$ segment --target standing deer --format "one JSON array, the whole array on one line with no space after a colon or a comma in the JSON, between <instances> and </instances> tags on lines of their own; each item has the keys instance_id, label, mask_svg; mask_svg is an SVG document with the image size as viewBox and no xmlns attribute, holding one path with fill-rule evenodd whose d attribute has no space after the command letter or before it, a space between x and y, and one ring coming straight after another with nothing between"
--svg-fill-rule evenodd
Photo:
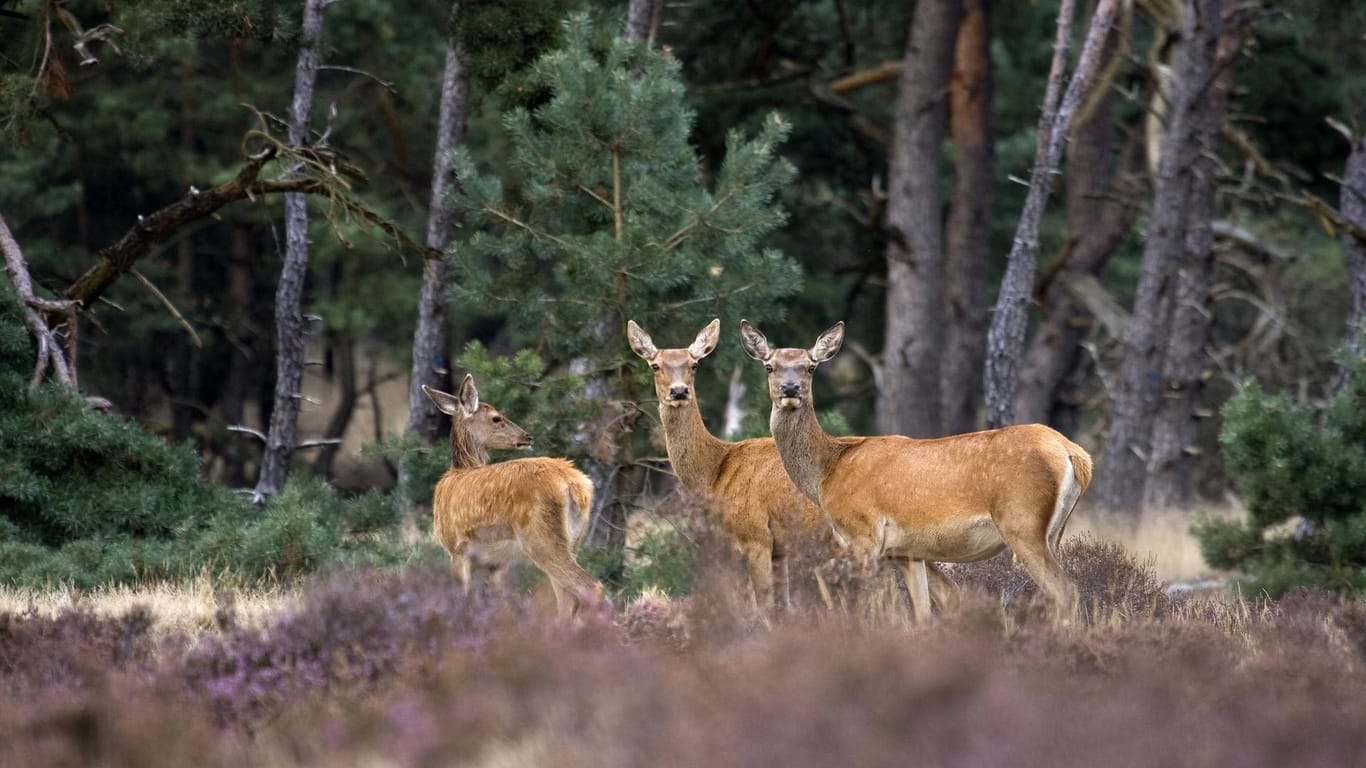
<instances>
[{"instance_id":1,"label":"standing deer","mask_svg":"<svg viewBox=\"0 0 1366 768\"><path fill-rule=\"evenodd\" d=\"M694 381L699 362L714 350L720 337L720 321L715 319L699 332L690 346L684 349L657 349L649 334L633 321L628 321L627 336L631 349L651 366L661 422L664 430L669 458L677 477L687 490L718 505L723 529L731 536L745 561L756 607L766 611L774 608L775 579L780 597L786 598L787 571L785 556L798 542L830 539L831 527L821 509L801 494L788 478L773 438L755 438L732 443L716 438L705 427L695 395ZM937 598L950 583L936 567L930 573Z\"/></svg>"},{"instance_id":2,"label":"standing deer","mask_svg":"<svg viewBox=\"0 0 1366 768\"><path fill-rule=\"evenodd\" d=\"M972 562L989 558L1008 546L1065 617L1075 615L1079 603L1076 586L1057 561L1057 546L1073 508L1091 480L1090 454L1058 432L1040 424L1020 425L935 439L884 436L836 439L827 434L817 421L811 394L812 376L818 365L838 353L845 333L842 321L820 335L811 350L791 348L772 349L764 335L745 320L741 322L741 337L746 354L764 364L772 403L770 426L785 468L797 488L826 511L837 531L864 558L888 557L903 561L917 621L928 619L929 605L925 561Z\"/></svg>"},{"instance_id":3,"label":"standing deer","mask_svg":"<svg viewBox=\"0 0 1366 768\"><path fill-rule=\"evenodd\" d=\"M561 617L573 617L584 604L603 604L603 587L577 563L576 553L587 526L594 491L591 480L566 459L538 457L517 459L489 465L489 449L529 449L532 437L488 403L481 403L471 375L466 376L456 396L423 385L423 390L439 409L452 417L450 468L436 484L433 501L434 533L451 556L454 569L468 595L474 560L480 553L513 541L549 578Z\"/></svg>"}]
</instances>

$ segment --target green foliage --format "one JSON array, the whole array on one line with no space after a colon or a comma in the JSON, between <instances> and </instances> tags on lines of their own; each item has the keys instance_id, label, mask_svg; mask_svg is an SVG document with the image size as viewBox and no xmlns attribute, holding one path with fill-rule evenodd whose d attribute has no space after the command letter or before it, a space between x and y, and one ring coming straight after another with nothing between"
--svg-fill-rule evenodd
<instances>
[{"instance_id":1,"label":"green foliage","mask_svg":"<svg viewBox=\"0 0 1366 768\"><path fill-rule=\"evenodd\" d=\"M635 547L618 547L582 550L579 555L579 561L594 577L608 586L617 597L628 601L649 588L659 589L671 597L682 597L691 591L696 571L696 547L677 531L649 532Z\"/></svg>"},{"instance_id":2,"label":"green foliage","mask_svg":"<svg viewBox=\"0 0 1366 768\"><path fill-rule=\"evenodd\" d=\"M1366 361L1357 360L1350 385L1335 395L1322 411L1281 394L1268 395L1253 381L1223 407L1224 426L1220 438L1226 463L1246 499L1250 517L1246 523L1224 520L1203 521L1194 528L1208 561L1216 567L1245 570L1256 587L1276 594L1291 586L1309 584L1358 593L1366 587Z\"/></svg>"},{"instance_id":3,"label":"green foliage","mask_svg":"<svg viewBox=\"0 0 1366 768\"><path fill-rule=\"evenodd\" d=\"M533 344L553 361L576 361L589 372L612 376L610 399L634 400L637 393L649 391L643 376L621 377L623 364L631 358L621 331L628 317L661 334L692 335L713 317L778 318L783 310L779 300L798 289L800 274L795 263L760 242L786 220L776 195L795 176L793 167L775 154L791 127L777 115L768 116L754 139L731 133L725 158L708 185L689 137L694 117L685 102L679 64L673 57L596 31L585 16L575 16L564 25L564 48L541 56L531 68L526 86L546 96L535 108L515 108L502 117L511 156L500 178L485 173L467 149L455 162L462 192L459 202L476 234L452 250L456 303L507 318L517 344ZM739 362L738 344L720 347L712 372Z\"/></svg>"}]
</instances>

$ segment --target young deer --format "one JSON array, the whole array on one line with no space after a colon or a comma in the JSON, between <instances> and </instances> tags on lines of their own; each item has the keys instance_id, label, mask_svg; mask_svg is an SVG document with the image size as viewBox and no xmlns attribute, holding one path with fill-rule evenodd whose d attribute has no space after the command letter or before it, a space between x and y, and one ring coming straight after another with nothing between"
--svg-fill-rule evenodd
<instances>
[{"instance_id":1,"label":"young deer","mask_svg":"<svg viewBox=\"0 0 1366 768\"><path fill-rule=\"evenodd\" d=\"M488 403L481 403L471 375L466 376L456 396L423 385L423 390L439 409L451 416L451 467L436 484L433 503L434 533L451 555L453 567L468 595L474 559L481 551L514 541L549 578L561 617L573 617L584 604L600 604L605 600L602 586L576 563L576 554L592 509L593 482L566 459L535 457L488 464L488 450L530 448L531 436Z\"/></svg>"},{"instance_id":2,"label":"young deer","mask_svg":"<svg viewBox=\"0 0 1366 768\"><path fill-rule=\"evenodd\" d=\"M1008 546L1065 616L1074 616L1078 606L1078 590L1056 559L1058 544L1071 511L1092 477L1090 454L1053 429L1036 423L934 439L888 436L834 439L818 424L811 395L812 376L818 365L832 358L841 348L844 330L842 321L820 335L812 349L772 349L764 335L744 320L740 332L746 353L765 365L772 404L770 426L786 471L799 489L827 512L838 533L864 558L888 557L903 561L917 621L930 615L924 561L973 562L993 556Z\"/></svg>"},{"instance_id":3,"label":"young deer","mask_svg":"<svg viewBox=\"0 0 1366 768\"><path fill-rule=\"evenodd\" d=\"M700 331L687 349L657 349L648 333L633 321L628 321L627 336L631 349L651 366L660 415L672 467L683 486L693 493L718 505L724 530L733 538L745 561L757 609L771 610L775 603L775 580L778 596L786 600L787 573L785 555L801 541L829 544L831 528L822 510L801 494L788 478L773 438L756 438L731 443L714 437L705 427L695 395L694 380L699 361L711 353L719 342L720 320L715 319ZM931 574L938 597L949 582L936 567Z\"/></svg>"}]
</instances>

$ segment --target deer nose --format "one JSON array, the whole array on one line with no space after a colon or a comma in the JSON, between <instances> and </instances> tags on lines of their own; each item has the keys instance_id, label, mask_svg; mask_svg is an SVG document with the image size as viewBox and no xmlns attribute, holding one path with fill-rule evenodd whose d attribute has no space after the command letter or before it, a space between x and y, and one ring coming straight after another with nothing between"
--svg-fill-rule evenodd
<instances>
[{"instance_id":1,"label":"deer nose","mask_svg":"<svg viewBox=\"0 0 1366 768\"><path fill-rule=\"evenodd\" d=\"M689 395L689 388L685 385L672 385L669 390L669 398L672 400L686 400Z\"/></svg>"},{"instance_id":2,"label":"deer nose","mask_svg":"<svg viewBox=\"0 0 1366 768\"><path fill-rule=\"evenodd\" d=\"M794 382L783 382L779 388L779 392L782 397L789 398L793 398L798 397L801 393L801 388L799 384Z\"/></svg>"}]
</instances>

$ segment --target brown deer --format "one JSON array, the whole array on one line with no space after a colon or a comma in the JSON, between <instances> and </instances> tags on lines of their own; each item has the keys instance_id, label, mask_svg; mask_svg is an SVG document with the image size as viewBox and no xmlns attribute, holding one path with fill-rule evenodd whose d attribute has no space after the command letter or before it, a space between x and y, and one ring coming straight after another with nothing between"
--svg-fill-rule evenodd
<instances>
[{"instance_id":1,"label":"brown deer","mask_svg":"<svg viewBox=\"0 0 1366 768\"><path fill-rule=\"evenodd\" d=\"M604 604L603 587L577 563L576 552L587 527L594 489L591 480L566 459L538 457L517 459L489 465L489 449L527 449L532 443L531 436L488 403L481 403L472 376L466 375L456 396L424 385L423 390L439 409L451 416L451 467L436 484L433 501L434 533L451 556L454 569L468 595L474 562L481 554L513 542L547 575L555 595L560 617L573 617L584 604Z\"/></svg>"},{"instance_id":2,"label":"brown deer","mask_svg":"<svg viewBox=\"0 0 1366 768\"><path fill-rule=\"evenodd\" d=\"M772 349L763 333L743 320L740 333L746 354L764 364L772 403L770 427L786 470L798 489L824 509L838 532L864 558L888 557L903 561L917 621L929 617L929 603L924 561L973 562L991 557L1008 546L1066 618L1075 615L1078 605L1077 587L1057 561L1057 547L1073 507L1090 482L1092 465L1090 454L1058 432L1040 424L1020 425L935 439L913 439L902 435L832 439L818 423L812 399L812 377L818 365L839 352L844 332L842 321L819 336L812 349Z\"/></svg>"},{"instance_id":3,"label":"brown deer","mask_svg":"<svg viewBox=\"0 0 1366 768\"><path fill-rule=\"evenodd\" d=\"M788 478L773 438L758 438L729 443L712 435L704 424L696 398L694 382L699 362L714 350L720 337L720 321L715 319L699 332L690 346L684 349L657 349L649 334L633 321L628 321L627 336L631 349L651 366L659 411L671 464L683 487L718 506L723 529L730 535L744 558L756 607L766 611L775 608L775 580L778 594L786 602L787 570L785 556L800 541L830 544L831 527L820 508L801 494ZM930 572L936 597L940 597L950 583L936 567Z\"/></svg>"}]
</instances>

